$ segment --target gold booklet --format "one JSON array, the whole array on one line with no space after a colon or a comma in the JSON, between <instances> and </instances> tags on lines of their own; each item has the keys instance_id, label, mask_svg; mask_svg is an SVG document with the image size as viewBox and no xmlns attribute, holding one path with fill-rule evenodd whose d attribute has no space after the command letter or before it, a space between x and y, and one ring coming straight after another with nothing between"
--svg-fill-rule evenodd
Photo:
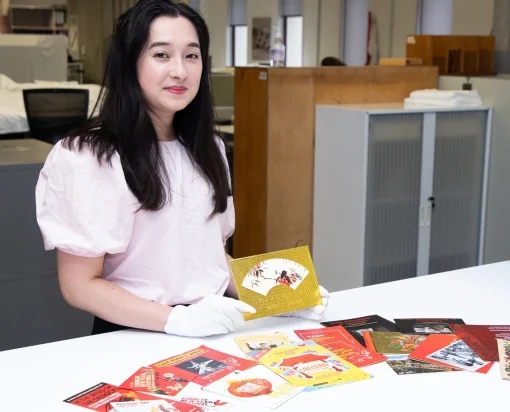
<instances>
[{"instance_id":1,"label":"gold booklet","mask_svg":"<svg viewBox=\"0 0 510 412\"><path fill-rule=\"evenodd\" d=\"M230 265L234 278L236 287L240 300L254 307L258 311L254 314L244 313L245 320L255 319L311 307L322 304L318 282L308 246L294 248L231 260Z\"/></svg>"}]
</instances>

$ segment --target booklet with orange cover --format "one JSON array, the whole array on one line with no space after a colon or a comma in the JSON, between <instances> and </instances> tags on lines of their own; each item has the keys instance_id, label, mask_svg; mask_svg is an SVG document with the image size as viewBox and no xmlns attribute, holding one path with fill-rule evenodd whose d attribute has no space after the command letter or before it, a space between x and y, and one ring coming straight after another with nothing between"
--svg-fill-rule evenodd
<instances>
[{"instance_id":1,"label":"booklet with orange cover","mask_svg":"<svg viewBox=\"0 0 510 412\"><path fill-rule=\"evenodd\" d=\"M335 327L301 330L294 331L299 338L303 340L311 340L324 347L341 358L359 367L367 366L384 361L388 359L383 355L368 350L352 337L352 336L346 329L341 326L335 326Z\"/></svg>"}]
</instances>

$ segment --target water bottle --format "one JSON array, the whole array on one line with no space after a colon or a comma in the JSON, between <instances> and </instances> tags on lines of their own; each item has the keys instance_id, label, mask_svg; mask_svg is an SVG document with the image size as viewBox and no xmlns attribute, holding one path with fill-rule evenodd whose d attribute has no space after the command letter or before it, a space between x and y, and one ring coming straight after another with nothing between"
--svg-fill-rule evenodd
<instances>
[{"instance_id":1,"label":"water bottle","mask_svg":"<svg viewBox=\"0 0 510 412\"><path fill-rule=\"evenodd\" d=\"M270 62L271 66L278 67L285 67L285 47L279 28L276 28L274 37L271 45L270 54Z\"/></svg>"}]
</instances>

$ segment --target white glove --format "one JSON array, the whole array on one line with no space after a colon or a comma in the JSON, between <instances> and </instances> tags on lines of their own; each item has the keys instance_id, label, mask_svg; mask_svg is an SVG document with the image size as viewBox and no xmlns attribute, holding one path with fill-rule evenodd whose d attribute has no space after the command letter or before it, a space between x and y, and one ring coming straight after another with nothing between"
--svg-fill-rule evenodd
<instances>
[{"instance_id":1,"label":"white glove","mask_svg":"<svg viewBox=\"0 0 510 412\"><path fill-rule=\"evenodd\" d=\"M225 334L234 331L245 323L243 312L247 312L252 314L257 311L251 306L243 302L227 297L216 295L205 296L199 303L188 306L175 306L170 313L164 330L168 334L191 337L203 337L220 334Z\"/></svg>"},{"instance_id":2,"label":"white glove","mask_svg":"<svg viewBox=\"0 0 510 412\"><path fill-rule=\"evenodd\" d=\"M313 320L321 320L323 317L327 306L328 306L330 294L324 287L320 286L319 285L319 289L322 300L323 305L318 305L313 307L299 310L277 315L275 316L288 317L296 317L304 319Z\"/></svg>"}]
</instances>

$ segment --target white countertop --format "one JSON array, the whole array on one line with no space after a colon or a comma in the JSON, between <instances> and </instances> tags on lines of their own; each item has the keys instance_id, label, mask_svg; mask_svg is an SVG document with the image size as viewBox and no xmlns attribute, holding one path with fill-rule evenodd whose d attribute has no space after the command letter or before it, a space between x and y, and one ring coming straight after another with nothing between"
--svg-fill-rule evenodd
<instances>
[{"instance_id":1,"label":"white countertop","mask_svg":"<svg viewBox=\"0 0 510 412\"><path fill-rule=\"evenodd\" d=\"M0 352L0 385L2 396L2 411L18 410L21 401L27 400L31 410L54 412L86 410L61 402L66 398L99 382L104 382L119 385L139 367L204 344L217 350L243 356L230 335L205 339L179 338L162 334L137 331L122 331L8 351ZM377 314L391 320L398 317L461 317L468 324L510 324L510 261L334 293L324 320L344 319L361 316ZM413 411L507 410L510 381L501 380L498 362L494 364L488 374L465 372L437 373L399 376L384 363L362 368L373 375L375 379L300 394L278 408L280 412L319 410L392 411L403 408ZM237 334L250 334L278 331L286 332L293 338L292 330L319 327L318 323L289 318L268 318L249 322L246 328ZM270 410L238 402L230 411L248 412Z\"/></svg>"}]
</instances>

